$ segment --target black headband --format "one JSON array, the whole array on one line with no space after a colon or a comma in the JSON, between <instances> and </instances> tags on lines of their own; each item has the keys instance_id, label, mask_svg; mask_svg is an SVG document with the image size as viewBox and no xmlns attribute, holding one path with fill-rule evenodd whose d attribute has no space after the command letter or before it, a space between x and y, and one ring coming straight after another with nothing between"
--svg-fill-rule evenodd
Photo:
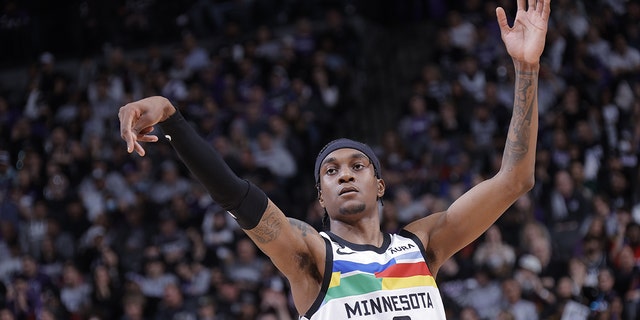
<instances>
[{"instance_id":1,"label":"black headband","mask_svg":"<svg viewBox=\"0 0 640 320\"><path fill-rule=\"evenodd\" d=\"M381 178L380 163L372 148L367 145L363 143L348 139L344 138L340 138L332 141L325 145L317 157L315 163L315 167L314 174L316 183L319 183L319 173L322 162L326 157L327 155L336 150L340 149L349 148L358 150L365 154L370 160L374 167L375 175L379 180Z\"/></svg>"}]
</instances>

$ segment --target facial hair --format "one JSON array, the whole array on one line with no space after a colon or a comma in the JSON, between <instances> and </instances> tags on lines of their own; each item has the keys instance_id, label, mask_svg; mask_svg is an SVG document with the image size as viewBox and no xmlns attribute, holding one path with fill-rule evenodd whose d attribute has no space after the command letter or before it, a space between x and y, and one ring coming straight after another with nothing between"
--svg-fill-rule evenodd
<instances>
[{"instance_id":1,"label":"facial hair","mask_svg":"<svg viewBox=\"0 0 640 320\"><path fill-rule=\"evenodd\" d=\"M345 215L351 215L360 213L364 211L366 207L366 206L363 202L362 204L352 205L353 206L343 207L339 208L339 210L340 214Z\"/></svg>"}]
</instances>

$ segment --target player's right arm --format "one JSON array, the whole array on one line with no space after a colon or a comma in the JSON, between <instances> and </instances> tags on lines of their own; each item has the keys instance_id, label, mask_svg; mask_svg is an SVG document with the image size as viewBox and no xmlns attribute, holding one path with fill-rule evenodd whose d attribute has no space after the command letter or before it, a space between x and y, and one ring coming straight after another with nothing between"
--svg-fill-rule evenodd
<instances>
[{"instance_id":1,"label":"player's right arm","mask_svg":"<svg viewBox=\"0 0 640 320\"><path fill-rule=\"evenodd\" d=\"M146 153L140 142L157 142L159 137L150 134L158 123L183 162L209 192L214 200L237 219L238 223L248 235L290 281L298 311L303 314L312 304L320 290L326 255L325 243L322 237L306 223L293 219L288 219L282 211L268 199L264 192L248 181L236 176L213 147L198 135L169 101L162 97L150 97L124 105L119 112L121 135L126 142L128 153L135 151L142 156Z\"/></svg>"},{"instance_id":2,"label":"player's right arm","mask_svg":"<svg viewBox=\"0 0 640 320\"><path fill-rule=\"evenodd\" d=\"M268 204L259 224L254 229L244 230L260 249L268 255L273 263L289 280L293 298L299 314L304 314L312 305L321 289L325 270L326 248L324 240L316 230L305 222L295 219L286 217L280 209L272 202L268 200Z\"/></svg>"}]
</instances>

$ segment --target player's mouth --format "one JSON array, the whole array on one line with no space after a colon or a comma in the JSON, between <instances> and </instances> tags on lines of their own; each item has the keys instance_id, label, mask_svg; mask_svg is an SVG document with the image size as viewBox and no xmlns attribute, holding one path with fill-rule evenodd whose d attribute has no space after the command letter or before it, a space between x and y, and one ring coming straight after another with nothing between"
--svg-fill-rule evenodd
<instances>
[{"instance_id":1,"label":"player's mouth","mask_svg":"<svg viewBox=\"0 0 640 320\"><path fill-rule=\"evenodd\" d=\"M340 190L339 195L341 195L351 193L358 192L358 189L352 186L347 186L349 187L344 187L344 188Z\"/></svg>"}]
</instances>

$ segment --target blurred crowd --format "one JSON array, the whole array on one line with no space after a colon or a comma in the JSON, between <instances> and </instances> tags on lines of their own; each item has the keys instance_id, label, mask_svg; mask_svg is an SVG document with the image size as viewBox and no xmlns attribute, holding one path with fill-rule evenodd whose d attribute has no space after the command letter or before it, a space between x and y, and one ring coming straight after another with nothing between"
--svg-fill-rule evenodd
<instances>
[{"instance_id":1,"label":"blurred crowd","mask_svg":"<svg viewBox=\"0 0 640 320\"><path fill-rule=\"evenodd\" d=\"M321 146L341 133L345 121L366 121L370 114L351 114L355 79L367 76L359 63L363 55L360 45L368 32L352 25L355 1L336 1L329 5L314 4L313 14L286 15L292 12L310 13L288 1L200 1L190 1L186 7L160 11L173 17L175 42L167 47L153 39L143 45L142 53L130 54L128 41L112 41L137 35L121 26L147 26L141 38L162 33L148 24L155 1L122 1L120 25L102 30L95 49L82 56L73 72L59 68L56 52L42 52L27 70L29 80L19 92L0 91L0 320L9 319L217 319L296 319L287 281L190 174L165 140L146 146L147 156L128 155L120 138L117 111L123 104L154 94L171 99L199 133L217 149L237 174L258 184L284 212L322 230L322 210L316 200L312 164ZM605 0L589 1L553 0L551 21L539 79L540 125L534 189L515 203L482 237L458 253L439 270L438 281L450 319L636 319L640 317L640 40L640 0ZM415 39L432 43L428 64L413 66L413 77L389 86L404 86L410 94L391 108L398 110L393 129L381 133L379 141L368 139L381 160L386 187L381 229L395 233L407 222L445 209L464 192L498 170L514 98L512 63L502 44L494 11L499 4L513 18L517 1L429 1L389 3L389 21L431 21L434 39ZM29 24L17 2L3 1L0 29L3 37ZM207 30L216 30L216 39L205 38Z\"/></svg>"}]
</instances>

